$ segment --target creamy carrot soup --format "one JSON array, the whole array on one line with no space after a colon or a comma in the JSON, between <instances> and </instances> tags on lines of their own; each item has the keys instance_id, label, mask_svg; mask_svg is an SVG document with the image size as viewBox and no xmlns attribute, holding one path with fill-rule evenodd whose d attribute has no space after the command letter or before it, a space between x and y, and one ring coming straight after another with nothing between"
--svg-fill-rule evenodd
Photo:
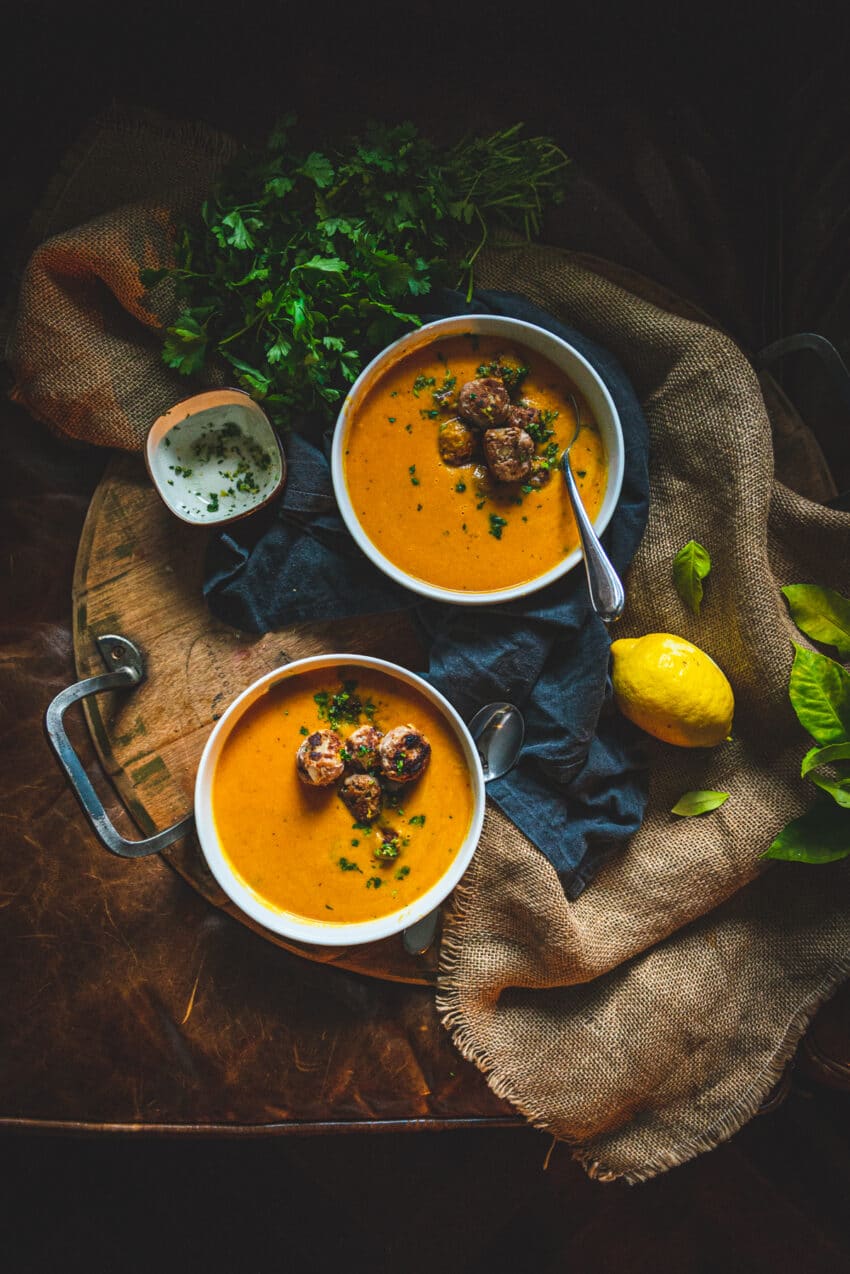
<instances>
[{"instance_id":1,"label":"creamy carrot soup","mask_svg":"<svg viewBox=\"0 0 850 1274\"><path fill-rule=\"evenodd\" d=\"M224 744L211 781L213 815L221 848L235 873L265 903L303 918L328 924L348 924L388 916L423 894L447 872L464 840L472 819L473 793L465 757L454 731L438 709L415 688L373 669L340 666L297 673L278 682L239 719ZM430 764L416 781L388 785L381 814L373 823L359 824L340 799L336 786L309 787L297 777L297 750L314 731L333 729L343 740L366 722L384 731L412 722L431 742ZM390 843L396 855L391 858L375 855Z\"/></svg>"},{"instance_id":2,"label":"creamy carrot soup","mask_svg":"<svg viewBox=\"0 0 850 1274\"><path fill-rule=\"evenodd\" d=\"M595 519L606 491L607 460L602 439L587 403L574 384L545 357L501 338L471 334L448 337L402 356L370 385L353 415L344 447L344 472L350 499L364 532L384 556L415 579L450 590L477 592L510 588L532 580L550 570L578 546L578 534L558 462L574 431L575 416L568 397L571 393L580 405L582 429L571 450L571 462L584 506ZM534 475L521 481L495 480L485 453L483 429L473 430L475 451L465 463L447 462L440 444L458 424L458 389L478 377L493 375L504 363L520 370L518 375L505 378L512 404L531 406L539 413L533 429Z\"/></svg>"}]
</instances>

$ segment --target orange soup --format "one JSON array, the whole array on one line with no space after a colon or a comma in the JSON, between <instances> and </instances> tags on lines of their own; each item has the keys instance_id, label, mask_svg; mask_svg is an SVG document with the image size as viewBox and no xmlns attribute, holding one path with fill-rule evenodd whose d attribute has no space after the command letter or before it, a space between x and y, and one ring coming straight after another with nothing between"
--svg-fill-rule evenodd
<instances>
[{"instance_id":1,"label":"orange soup","mask_svg":"<svg viewBox=\"0 0 850 1274\"><path fill-rule=\"evenodd\" d=\"M608 474L604 444L587 403L574 384L545 357L498 337L469 334L448 337L403 355L368 387L352 419L344 446L344 472L350 499L363 531L384 556L410 576L432 585L454 591L487 592L515 587L544 575L578 546L578 533L558 461L574 432L575 416L568 396L572 394L580 406L582 429L571 450L571 463L585 508L594 519L603 501ZM488 469L481 443L466 463L447 463L441 451L441 434L457 425L457 390L471 380L491 374L504 363L521 370L515 381L506 380L512 403L537 408L540 424L534 427L535 484L529 481L497 481Z\"/></svg>"},{"instance_id":2,"label":"orange soup","mask_svg":"<svg viewBox=\"0 0 850 1274\"><path fill-rule=\"evenodd\" d=\"M348 924L380 918L398 910L429 890L449 869L471 826L473 794L467 763L454 730L437 707L415 688L375 669L340 666L315 669L283 678L245 712L226 739L211 780L213 817L223 854L239 878L265 903L306 919L332 924ZM367 721L384 731L410 722L431 741L430 761L418 780L386 788L382 813L372 824L359 824L339 797L336 786L310 787L299 779L295 762L299 747L313 731L332 729L343 739ZM390 860L374 855L390 831L398 855Z\"/></svg>"}]
</instances>

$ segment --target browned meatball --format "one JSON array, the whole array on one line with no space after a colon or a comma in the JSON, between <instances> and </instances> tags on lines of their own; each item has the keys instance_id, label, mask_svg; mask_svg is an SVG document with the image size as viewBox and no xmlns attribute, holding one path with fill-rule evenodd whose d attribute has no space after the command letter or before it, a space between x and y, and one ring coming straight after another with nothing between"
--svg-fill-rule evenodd
<instances>
[{"instance_id":1,"label":"browned meatball","mask_svg":"<svg viewBox=\"0 0 850 1274\"><path fill-rule=\"evenodd\" d=\"M348 737L345 743L345 751L348 755L348 762L353 769L360 771L369 771L378 767L378 748L383 736L382 732L375 726L368 724L359 727Z\"/></svg>"},{"instance_id":2,"label":"browned meatball","mask_svg":"<svg viewBox=\"0 0 850 1274\"><path fill-rule=\"evenodd\" d=\"M424 771L430 759L431 747L427 737L410 723L393 728L387 732L380 744L379 753L382 772L387 778L399 783L409 782L419 777Z\"/></svg>"},{"instance_id":3,"label":"browned meatball","mask_svg":"<svg viewBox=\"0 0 850 1274\"><path fill-rule=\"evenodd\" d=\"M301 781L310 786L329 786L344 774L344 762L340 755L342 744L340 737L333 730L318 730L305 738L298 750L296 757L297 772Z\"/></svg>"},{"instance_id":4,"label":"browned meatball","mask_svg":"<svg viewBox=\"0 0 850 1274\"><path fill-rule=\"evenodd\" d=\"M535 425L540 419L539 409L525 405L510 405L504 424L520 429L527 430L529 425Z\"/></svg>"},{"instance_id":5,"label":"browned meatball","mask_svg":"<svg viewBox=\"0 0 850 1274\"><path fill-rule=\"evenodd\" d=\"M510 403L508 392L503 383L495 378L483 378L470 381L463 385L459 393L458 406L459 415L465 420L484 429L500 425L505 419Z\"/></svg>"},{"instance_id":6,"label":"browned meatball","mask_svg":"<svg viewBox=\"0 0 850 1274\"><path fill-rule=\"evenodd\" d=\"M533 440L524 430L511 426L487 430L484 436L484 445L487 462L493 477L502 482L517 482L525 479L531 471L534 449Z\"/></svg>"},{"instance_id":7,"label":"browned meatball","mask_svg":"<svg viewBox=\"0 0 850 1274\"><path fill-rule=\"evenodd\" d=\"M455 418L448 421L441 426L438 438L438 446L441 458L447 465L458 465L466 463L471 459L478 445L478 436L475 431L459 419Z\"/></svg>"},{"instance_id":8,"label":"browned meatball","mask_svg":"<svg viewBox=\"0 0 850 1274\"><path fill-rule=\"evenodd\" d=\"M383 795L381 785L377 779L367 774L352 774L345 778L338 789L340 797L357 822L370 824L379 814L382 807Z\"/></svg>"}]
</instances>

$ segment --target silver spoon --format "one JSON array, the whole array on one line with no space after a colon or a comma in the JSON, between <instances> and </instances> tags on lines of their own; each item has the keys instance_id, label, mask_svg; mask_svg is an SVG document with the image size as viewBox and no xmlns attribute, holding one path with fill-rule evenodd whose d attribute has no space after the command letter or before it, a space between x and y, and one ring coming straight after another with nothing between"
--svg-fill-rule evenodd
<instances>
[{"instance_id":1,"label":"silver spoon","mask_svg":"<svg viewBox=\"0 0 850 1274\"><path fill-rule=\"evenodd\" d=\"M486 705L475 714L468 726L481 760L485 783L501 777L513 767L519 755L524 739L524 719L519 709L508 703L500 702ZM437 908L406 929L402 936L404 948L409 954L424 954L433 942L440 914Z\"/></svg>"},{"instance_id":2,"label":"silver spoon","mask_svg":"<svg viewBox=\"0 0 850 1274\"><path fill-rule=\"evenodd\" d=\"M570 451L581 429L580 408L573 395L569 395L575 414L575 427L573 435L561 458L561 465L581 541L591 603L594 610L605 623L611 623L620 618L625 604L625 595L622 582L604 550L582 503L569 461Z\"/></svg>"}]
</instances>

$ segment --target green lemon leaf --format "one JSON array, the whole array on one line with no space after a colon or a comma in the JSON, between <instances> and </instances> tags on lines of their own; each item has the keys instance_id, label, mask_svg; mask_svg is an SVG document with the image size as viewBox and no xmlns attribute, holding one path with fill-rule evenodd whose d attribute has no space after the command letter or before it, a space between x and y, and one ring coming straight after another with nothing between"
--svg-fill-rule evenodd
<instances>
[{"instance_id":1,"label":"green lemon leaf","mask_svg":"<svg viewBox=\"0 0 850 1274\"><path fill-rule=\"evenodd\" d=\"M810 778L820 789L832 796L837 805L845 809L850 809L850 776L846 776L837 780L833 780L813 773Z\"/></svg>"},{"instance_id":2,"label":"green lemon leaf","mask_svg":"<svg viewBox=\"0 0 850 1274\"><path fill-rule=\"evenodd\" d=\"M795 657L789 682L789 696L799 721L817 743L824 744L840 743L850 740L850 674L839 664L825 656L808 650L795 643Z\"/></svg>"},{"instance_id":3,"label":"green lemon leaf","mask_svg":"<svg viewBox=\"0 0 850 1274\"><path fill-rule=\"evenodd\" d=\"M842 760L850 760L850 741L810 749L804 757L801 767L801 777L805 777L811 770L822 765L833 763Z\"/></svg>"},{"instance_id":4,"label":"green lemon leaf","mask_svg":"<svg viewBox=\"0 0 850 1274\"><path fill-rule=\"evenodd\" d=\"M816 864L840 860L850 855L850 818L833 804L825 802L815 806L804 814L788 823L777 836L763 856L767 858Z\"/></svg>"},{"instance_id":5,"label":"green lemon leaf","mask_svg":"<svg viewBox=\"0 0 850 1274\"><path fill-rule=\"evenodd\" d=\"M708 551L695 540L691 540L678 551L673 562L673 576L676 589L679 595L695 616L699 616L703 593L702 580L707 577L711 569L711 560Z\"/></svg>"},{"instance_id":6,"label":"green lemon leaf","mask_svg":"<svg viewBox=\"0 0 850 1274\"><path fill-rule=\"evenodd\" d=\"M692 790L685 793L671 809L671 813L681 816L693 816L714 810L723 804L729 797L728 793L710 790Z\"/></svg>"},{"instance_id":7,"label":"green lemon leaf","mask_svg":"<svg viewBox=\"0 0 850 1274\"><path fill-rule=\"evenodd\" d=\"M832 797L836 804L845 809L850 809L850 773L846 766L840 766L840 762L850 760L850 741L809 750L804 758L801 767L801 777L808 775L814 784ZM837 765L839 773L836 779L811 772L823 765Z\"/></svg>"},{"instance_id":8,"label":"green lemon leaf","mask_svg":"<svg viewBox=\"0 0 850 1274\"><path fill-rule=\"evenodd\" d=\"M850 658L850 600L834 590L813 585L799 584L785 586L781 590L787 601L791 615L796 625L808 636L815 640L835 647L842 659Z\"/></svg>"}]
</instances>

